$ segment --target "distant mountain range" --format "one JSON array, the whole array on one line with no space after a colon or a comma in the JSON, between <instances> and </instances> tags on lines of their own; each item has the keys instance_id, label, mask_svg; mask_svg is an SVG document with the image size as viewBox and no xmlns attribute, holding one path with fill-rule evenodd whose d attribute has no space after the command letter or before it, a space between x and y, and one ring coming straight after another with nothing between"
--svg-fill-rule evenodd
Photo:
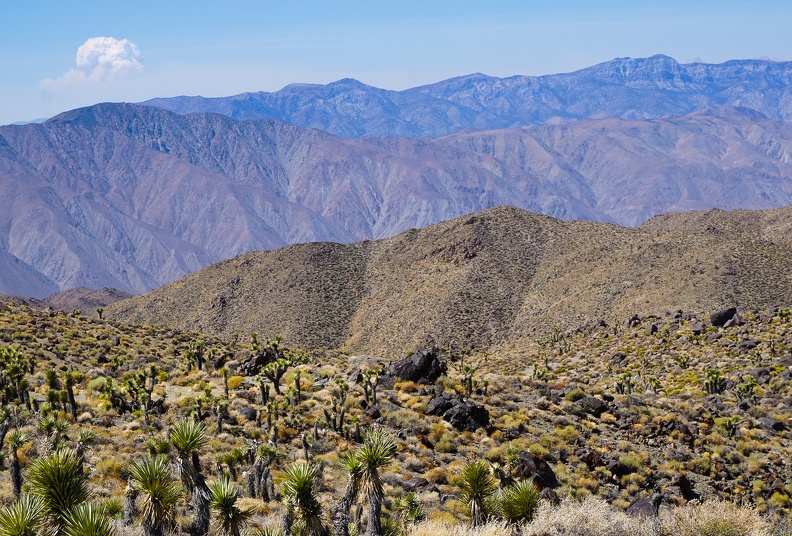
<instances>
[{"instance_id":1,"label":"distant mountain range","mask_svg":"<svg viewBox=\"0 0 792 536\"><path fill-rule=\"evenodd\" d=\"M389 115L376 112L366 93L351 92L331 106L338 114L319 113L332 99L320 98L323 91L355 83L341 82L335 86L292 86L282 91L302 97L287 106L299 115L328 118L329 125L356 124L369 136L376 115L382 127L414 119L437 125L436 130L416 132L417 138L375 137L347 138L270 119L241 120L214 113L179 114L147 105L103 104L67 112L43 123L0 127L0 293L39 297L74 287L115 288L132 294L148 291L215 262L246 252L312 241L352 242L382 238L502 204L566 219L586 219L634 226L661 212L724 208L768 209L792 204L792 125L784 122L789 104L788 64L756 61L729 62L718 66L680 65L663 56L641 60L619 60L567 75L499 80L473 76L390 95L436 95L434 108L425 100L420 114L386 105ZM536 108L538 101L510 90L533 80L537 96L551 86L557 94L553 125L529 126L508 110ZM589 115L647 117L695 108L726 103L742 105L694 111L686 115L649 119L572 119ZM467 130L432 139L425 136L460 130L446 120L480 117L482 130ZM363 117L342 101L354 93L367 114ZM508 123L514 128L493 129L487 122L496 115ZM464 103L478 114L448 111ZM234 103L238 97L210 101ZM341 121L342 110L353 114Z\"/></svg>"},{"instance_id":2,"label":"distant mountain range","mask_svg":"<svg viewBox=\"0 0 792 536\"><path fill-rule=\"evenodd\" d=\"M269 252L253 252L206 268L145 295L108 305L107 318L136 323L150 323L203 331L229 340L255 332L268 336L283 334L288 344L309 348L340 348L350 352L392 357L430 345L463 345L488 350L510 348L514 354L555 328L566 330L599 323L622 324L633 316L677 311L712 311L734 305L745 311L792 303L792 207L769 211L695 212L659 216L634 229L594 222L564 221L503 206L385 239L344 245L328 243L300 244Z\"/></svg>"},{"instance_id":3,"label":"distant mountain range","mask_svg":"<svg viewBox=\"0 0 792 536\"><path fill-rule=\"evenodd\" d=\"M701 63L681 64L667 56L658 55L643 59L620 58L571 73L537 76L492 77L481 74L468 75L402 91L391 91L366 85L351 78L325 85L295 84L273 93L259 92L219 98L185 97L153 99L144 103L180 113L219 113L238 119L276 119L307 128L316 128L344 137L384 136L429 138L452 134L464 130L485 130L565 123L578 119L615 117L636 120L685 115L700 110L728 106L752 109L771 119L788 120L792 117L792 63L757 60L735 60L716 65Z\"/></svg>"}]
</instances>

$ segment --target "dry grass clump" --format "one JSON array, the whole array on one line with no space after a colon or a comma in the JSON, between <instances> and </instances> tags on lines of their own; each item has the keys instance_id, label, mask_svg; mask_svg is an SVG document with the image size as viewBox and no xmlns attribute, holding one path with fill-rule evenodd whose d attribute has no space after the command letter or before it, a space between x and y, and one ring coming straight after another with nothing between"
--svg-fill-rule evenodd
<instances>
[{"instance_id":1,"label":"dry grass clump","mask_svg":"<svg viewBox=\"0 0 792 536\"><path fill-rule=\"evenodd\" d=\"M545 503L541 506L534 519L522 532L522 536L548 536L552 535L579 536L649 536L654 534L652 524L643 519L639 519L628 516L623 512L616 509L600 498L589 497L580 502L564 501L559 507L554 507Z\"/></svg>"},{"instance_id":2,"label":"dry grass clump","mask_svg":"<svg viewBox=\"0 0 792 536\"><path fill-rule=\"evenodd\" d=\"M765 519L752 508L721 501L710 501L702 504L689 504L681 508L674 509L672 516L663 522L663 534L678 536L766 536L771 533Z\"/></svg>"},{"instance_id":3,"label":"dry grass clump","mask_svg":"<svg viewBox=\"0 0 792 536\"><path fill-rule=\"evenodd\" d=\"M412 526L409 531L408 536L512 536L512 532L506 523L489 523L476 528L472 528L464 524L430 520Z\"/></svg>"}]
</instances>

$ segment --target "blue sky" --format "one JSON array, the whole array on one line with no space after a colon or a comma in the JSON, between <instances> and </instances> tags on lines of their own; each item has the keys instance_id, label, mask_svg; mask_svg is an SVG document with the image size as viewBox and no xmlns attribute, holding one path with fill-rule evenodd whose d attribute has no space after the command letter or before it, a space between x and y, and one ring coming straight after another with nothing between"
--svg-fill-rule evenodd
<instances>
[{"instance_id":1,"label":"blue sky","mask_svg":"<svg viewBox=\"0 0 792 536\"><path fill-rule=\"evenodd\" d=\"M497 76L550 74L575 70L618 57L644 57L663 52L682 62L697 60L715 63L737 58L792 60L792 3L787 0L723 1L700 0L630 1L436 0L387 2L367 1L238 1L214 2L169 0L128 2L8 0L0 8L0 124L55 115L62 111L103 101L138 101L158 96L190 95L221 96L250 91L275 91L292 82L327 83L347 76L387 89L402 89L474 72ZM97 37L110 37L110 41L91 40Z\"/></svg>"}]
</instances>

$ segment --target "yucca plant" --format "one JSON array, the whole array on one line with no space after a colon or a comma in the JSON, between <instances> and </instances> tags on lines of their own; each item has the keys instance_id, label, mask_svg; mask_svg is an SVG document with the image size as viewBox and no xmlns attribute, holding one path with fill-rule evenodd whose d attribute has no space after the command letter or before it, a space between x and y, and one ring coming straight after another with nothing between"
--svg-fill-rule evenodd
<instances>
[{"instance_id":1,"label":"yucca plant","mask_svg":"<svg viewBox=\"0 0 792 536\"><path fill-rule=\"evenodd\" d=\"M209 487L211 494L211 498L210 507L214 514L214 518L219 522L221 531L224 536L240 536L241 528L242 530L252 516L252 511L248 509L242 509L237 505L238 493L236 487L230 478L225 477L211 483Z\"/></svg>"},{"instance_id":2,"label":"yucca plant","mask_svg":"<svg viewBox=\"0 0 792 536\"><path fill-rule=\"evenodd\" d=\"M8 435L7 447L11 460L9 469L12 483L12 487L15 498L19 499L21 493L22 483L21 466L17 451L28 441L27 436L22 432L15 430Z\"/></svg>"},{"instance_id":3,"label":"yucca plant","mask_svg":"<svg viewBox=\"0 0 792 536\"><path fill-rule=\"evenodd\" d=\"M353 502L357 496L360 489L360 479L362 471L362 465L354 453L347 452L342 458L342 464L347 472L347 481L343 495L335 504L333 510L333 528L334 536L349 536L349 511Z\"/></svg>"},{"instance_id":4,"label":"yucca plant","mask_svg":"<svg viewBox=\"0 0 792 536\"><path fill-rule=\"evenodd\" d=\"M145 457L133 463L130 469L131 485L138 494L141 505L140 511L141 523L146 536L163 536L165 528L173 522L177 504L182 494L182 488L175 481L167 457L163 456Z\"/></svg>"},{"instance_id":5,"label":"yucca plant","mask_svg":"<svg viewBox=\"0 0 792 536\"><path fill-rule=\"evenodd\" d=\"M43 518L45 510L43 501L38 497L30 495L24 495L12 505L0 512L0 536L35 536L36 530Z\"/></svg>"},{"instance_id":6,"label":"yucca plant","mask_svg":"<svg viewBox=\"0 0 792 536\"><path fill-rule=\"evenodd\" d=\"M188 529L190 536L204 536L208 534L210 519L210 504L211 494L201 471L198 450L204 447L208 441L208 434L204 424L190 419L177 421L170 430L170 442L177 451L182 481L191 492L191 504L195 513L194 518Z\"/></svg>"},{"instance_id":7,"label":"yucca plant","mask_svg":"<svg viewBox=\"0 0 792 536\"><path fill-rule=\"evenodd\" d=\"M486 505L487 499L496 491L497 487L488 463L483 460L476 460L465 464L461 473L459 486L462 492L460 499L463 503L467 505L469 511L471 526L476 527L485 524L488 516Z\"/></svg>"},{"instance_id":8,"label":"yucca plant","mask_svg":"<svg viewBox=\"0 0 792 536\"><path fill-rule=\"evenodd\" d=\"M384 498L383 483L378 470L389 464L395 455L397 448L393 439L382 428L376 428L365 434L363 444L357 449L355 456L361 465L360 480L360 489L366 495L368 503L368 521L366 536L381 536L382 532L381 521L381 509Z\"/></svg>"},{"instance_id":9,"label":"yucca plant","mask_svg":"<svg viewBox=\"0 0 792 536\"><path fill-rule=\"evenodd\" d=\"M44 513L43 526L46 533L59 534L71 509L85 503L91 498L91 494L86 475L83 471L81 460L73 449L64 449L55 452L46 457L37 459L29 464L28 478L31 493L43 502Z\"/></svg>"},{"instance_id":10,"label":"yucca plant","mask_svg":"<svg viewBox=\"0 0 792 536\"><path fill-rule=\"evenodd\" d=\"M521 481L503 490L496 502L498 512L504 521L514 525L529 523L533 518L538 508L539 502L539 493L534 483L530 481Z\"/></svg>"},{"instance_id":11,"label":"yucca plant","mask_svg":"<svg viewBox=\"0 0 792 536\"><path fill-rule=\"evenodd\" d=\"M282 485L282 492L287 509L287 515L294 512L303 523L305 528L305 536L322 536L327 532L321 521L321 513L322 509L316 493L316 484L315 480L318 473L318 466L305 462L293 464L284 470L285 478ZM284 528L287 523L283 523Z\"/></svg>"},{"instance_id":12,"label":"yucca plant","mask_svg":"<svg viewBox=\"0 0 792 536\"><path fill-rule=\"evenodd\" d=\"M393 501L392 506L392 510L398 514L399 519L399 523L397 532L399 536L406 536L409 532L409 526L420 522L426 519L426 513L414 492L410 492L403 496Z\"/></svg>"},{"instance_id":13,"label":"yucca plant","mask_svg":"<svg viewBox=\"0 0 792 536\"><path fill-rule=\"evenodd\" d=\"M106 513L105 509L100 505L89 502L76 506L69 511L64 519L64 524L60 533L61 536L113 536L115 533L115 526L112 520Z\"/></svg>"}]
</instances>

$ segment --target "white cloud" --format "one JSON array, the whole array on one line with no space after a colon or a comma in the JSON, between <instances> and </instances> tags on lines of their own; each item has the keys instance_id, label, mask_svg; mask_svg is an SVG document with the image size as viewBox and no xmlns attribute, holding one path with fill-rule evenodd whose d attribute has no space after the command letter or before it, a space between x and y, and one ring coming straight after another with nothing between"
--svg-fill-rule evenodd
<instances>
[{"instance_id":1,"label":"white cloud","mask_svg":"<svg viewBox=\"0 0 792 536\"><path fill-rule=\"evenodd\" d=\"M45 79L40 84L45 93L52 92L65 87L87 83L97 83L112 82L124 79L144 71L143 57L135 44L126 39L119 40L112 37L94 37L89 39L78 48L76 58L76 68L71 69L56 79Z\"/></svg>"}]
</instances>

